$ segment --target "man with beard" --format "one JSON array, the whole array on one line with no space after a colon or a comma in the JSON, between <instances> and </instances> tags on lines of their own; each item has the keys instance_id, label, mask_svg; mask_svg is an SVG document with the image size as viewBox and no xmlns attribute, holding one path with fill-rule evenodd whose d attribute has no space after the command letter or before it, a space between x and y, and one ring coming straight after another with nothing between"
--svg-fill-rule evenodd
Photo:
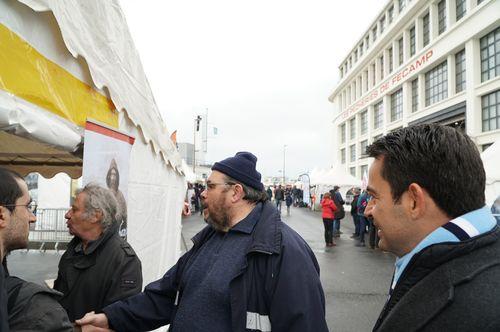
<instances>
[{"instance_id":1,"label":"man with beard","mask_svg":"<svg viewBox=\"0 0 500 332\"><path fill-rule=\"evenodd\" d=\"M193 238L194 246L159 280L148 285L143 293L115 303L103 309L104 314L88 314L76 323L121 331L147 331L168 324L173 331L289 331L327 331L324 294L319 278L319 266L312 251L302 238L289 227L281 222L278 211L269 201L261 181L261 175L256 169L257 158L249 152L239 152L234 156L214 164L213 171L207 181L207 189L201 194L205 213L208 211L207 226Z\"/></svg>"},{"instance_id":2,"label":"man with beard","mask_svg":"<svg viewBox=\"0 0 500 332\"><path fill-rule=\"evenodd\" d=\"M94 310L99 311L107 305L140 292L142 288L142 276L141 263L131 246L123 239L118 234L119 223L116 219L117 211L117 203L113 193L109 190L94 184L89 184L77 191L76 197L71 207L65 216L69 232L74 236L60 260L58 275L53 288L65 294L60 301L61 305L65 308L71 321L81 317L87 312Z\"/></svg>"},{"instance_id":3,"label":"man with beard","mask_svg":"<svg viewBox=\"0 0 500 332\"><path fill-rule=\"evenodd\" d=\"M28 244L29 224L36 222L36 203L31 200L26 183L20 175L7 169L0 168L0 255L3 265L0 269L0 285L4 285L0 289L0 331L59 331L74 331L66 313L57 300L62 297L61 293L40 285L32 283L10 275L7 270L5 256L13 250L26 248Z\"/></svg>"},{"instance_id":4,"label":"man with beard","mask_svg":"<svg viewBox=\"0 0 500 332\"><path fill-rule=\"evenodd\" d=\"M371 196L364 213L373 220L378 229L379 247L396 255L395 269L388 299L374 328L375 331L500 331L500 229L485 203L485 173L479 153L474 143L468 136L453 128L434 124L425 124L401 129L390 133L374 142L367 150L369 156L375 158L370 168L367 191Z\"/></svg>"}]
</instances>

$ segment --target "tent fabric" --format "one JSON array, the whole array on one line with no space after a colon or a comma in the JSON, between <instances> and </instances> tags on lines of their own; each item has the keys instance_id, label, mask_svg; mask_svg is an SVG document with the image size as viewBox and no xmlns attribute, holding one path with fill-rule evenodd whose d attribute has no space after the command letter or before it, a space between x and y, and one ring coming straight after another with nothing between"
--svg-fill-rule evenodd
<instances>
[{"instance_id":1,"label":"tent fabric","mask_svg":"<svg viewBox=\"0 0 500 332\"><path fill-rule=\"evenodd\" d=\"M500 140L497 141L481 153L481 157L485 171L486 175L486 187L485 189L486 203L489 207L500 194Z\"/></svg>"},{"instance_id":2,"label":"tent fabric","mask_svg":"<svg viewBox=\"0 0 500 332\"><path fill-rule=\"evenodd\" d=\"M156 105L141 63L127 26L123 13L117 0L87 0L83 1L75 0L18 0L36 11L51 11L59 26L66 47L74 57L83 57L87 62L93 81L98 88L107 89L115 106L119 110L124 110L134 125L140 128L141 133L147 142L151 142L155 152L159 154L179 172L182 172L181 158L171 140L163 138L170 136Z\"/></svg>"}]
</instances>

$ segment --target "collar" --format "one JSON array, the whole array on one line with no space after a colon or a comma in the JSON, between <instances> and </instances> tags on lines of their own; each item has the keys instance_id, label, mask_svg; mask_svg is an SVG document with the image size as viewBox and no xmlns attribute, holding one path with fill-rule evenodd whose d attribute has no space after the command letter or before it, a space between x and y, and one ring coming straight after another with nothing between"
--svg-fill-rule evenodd
<instances>
[{"instance_id":1,"label":"collar","mask_svg":"<svg viewBox=\"0 0 500 332\"><path fill-rule=\"evenodd\" d=\"M495 219L487 207L485 207L469 212L452 220L435 230L426 237L409 253L401 257L396 259L394 276L391 286L391 290L393 290L406 267L415 254L434 244L448 242L461 242L485 233L491 230L495 227L496 223Z\"/></svg>"},{"instance_id":2,"label":"collar","mask_svg":"<svg viewBox=\"0 0 500 332\"><path fill-rule=\"evenodd\" d=\"M75 253L85 255L89 255L93 253L101 244L101 243L105 242L115 234L118 236L118 229L119 225L117 223L108 227L100 236L100 237L93 241L89 241L89 243L86 249L87 250L83 250L83 244L80 238L75 237L78 241L74 248Z\"/></svg>"},{"instance_id":3,"label":"collar","mask_svg":"<svg viewBox=\"0 0 500 332\"><path fill-rule=\"evenodd\" d=\"M239 232L247 234L251 234L252 233L255 226L259 220L261 215L262 207L261 208L262 203L258 203L247 216L230 229L229 232Z\"/></svg>"},{"instance_id":4,"label":"collar","mask_svg":"<svg viewBox=\"0 0 500 332\"><path fill-rule=\"evenodd\" d=\"M260 217L258 218L252 232L252 242L247 253L250 252L260 252L270 254L279 254L281 251L282 238L281 237L282 226L279 213L275 206L271 202L267 201L264 203L256 205L260 208L252 210L259 210ZM190 240L192 240L196 248L200 247L215 231L210 225L208 225Z\"/></svg>"}]
</instances>

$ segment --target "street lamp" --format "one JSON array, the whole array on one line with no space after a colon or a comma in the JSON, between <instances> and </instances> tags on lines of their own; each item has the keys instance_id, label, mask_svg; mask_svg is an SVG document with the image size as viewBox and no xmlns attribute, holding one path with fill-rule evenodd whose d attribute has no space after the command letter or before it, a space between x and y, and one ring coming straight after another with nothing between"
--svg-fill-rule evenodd
<instances>
[{"instance_id":1,"label":"street lamp","mask_svg":"<svg viewBox=\"0 0 500 332\"><path fill-rule=\"evenodd\" d=\"M285 187L285 167L286 153L286 149L287 145L284 145L283 148L283 184Z\"/></svg>"},{"instance_id":2,"label":"street lamp","mask_svg":"<svg viewBox=\"0 0 500 332\"><path fill-rule=\"evenodd\" d=\"M202 119L201 116L198 115L194 120L194 129L193 148L193 172L196 176L195 170L196 166L196 134L199 130L200 123Z\"/></svg>"}]
</instances>

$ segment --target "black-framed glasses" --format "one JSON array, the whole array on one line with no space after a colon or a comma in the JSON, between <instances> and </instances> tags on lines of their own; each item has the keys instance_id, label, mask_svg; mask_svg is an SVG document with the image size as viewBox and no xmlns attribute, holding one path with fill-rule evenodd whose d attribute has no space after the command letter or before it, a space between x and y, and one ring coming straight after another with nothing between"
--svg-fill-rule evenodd
<instances>
[{"instance_id":1,"label":"black-framed glasses","mask_svg":"<svg viewBox=\"0 0 500 332\"><path fill-rule=\"evenodd\" d=\"M31 213L36 214L37 206L36 202L34 201L29 202L31 203L25 204L21 204L15 205L17 204L11 204L3 205L1 206L8 207L12 207L23 206L27 208Z\"/></svg>"},{"instance_id":2,"label":"black-framed glasses","mask_svg":"<svg viewBox=\"0 0 500 332\"><path fill-rule=\"evenodd\" d=\"M208 182L207 185L207 189L210 190L215 189L216 186L221 185L236 185L236 183L232 182L224 182L220 183Z\"/></svg>"}]
</instances>

